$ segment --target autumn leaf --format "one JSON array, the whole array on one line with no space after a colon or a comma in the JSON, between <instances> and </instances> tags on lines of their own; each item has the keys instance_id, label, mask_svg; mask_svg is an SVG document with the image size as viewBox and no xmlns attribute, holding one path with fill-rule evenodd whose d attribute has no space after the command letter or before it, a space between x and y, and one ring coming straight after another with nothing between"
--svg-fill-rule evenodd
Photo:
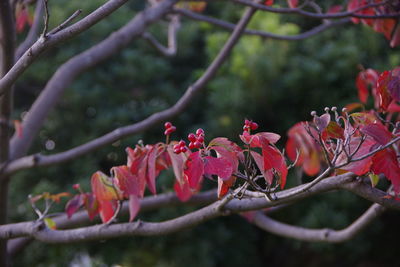
<instances>
[{"instance_id":1,"label":"autumn leaf","mask_svg":"<svg viewBox=\"0 0 400 267\"><path fill-rule=\"evenodd\" d=\"M74 213L80 209L84 204L84 195L82 194L77 194L67 202L65 209L66 213L68 218L71 218Z\"/></svg>"},{"instance_id":2,"label":"autumn leaf","mask_svg":"<svg viewBox=\"0 0 400 267\"><path fill-rule=\"evenodd\" d=\"M98 200L99 206L99 211L101 219L103 223L109 223L111 219L112 219L115 213L117 205L117 202L115 201L103 200Z\"/></svg>"},{"instance_id":3,"label":"autumn leaf","mask_svg":"<svg viewBox=\"0 0 400 267\"><path fill-rule=\"evenodd\" d=\"M181 181L183 182L181 183L177 180L176 180L174 185L174 189L176 193L178 198L183 202L184 202L190 199L192 195L192 192L187 181L185 180Z\"/></svg>"},{"instance_id":4,"label":"autumn leaf","mask_svg":"<svg viewBox=\"0 0 400 267\"><path fill-rule=\"evenodd\" d=\"M315 116L314 119L314 123L318 130L321 132L329 125L331 119L330 114L326 113L320 116Z\"/></svg>"},{"instance_id":5,"label":"autumn leaf","mask_svg":"<svg viewBox=\"0 0 400 267\"><path fill-rule=\"evenodd\" d=\"M374 91L377 85L378 76L379 76L378 72L372 69L368 69L363 71L362 71L357 75L356 82L356 86L358 90L358 96L361 102L365 104L367 101L369 94L369 86Z\"/></svg>"},{"instance_id":6,"label":"autumn leaf","mask_svg":"<svg viewBox=\"0 0 400 267\"><path fill-rule=\"evenodd\" d=\"M347 154L350 155L354 153L353 159L361 157L369 153L371 149L376 143L372 138L368 138L362 141L361 137L353 137L348 147L345 147ZM363 175L369 171L372 163L372 156L366 158L361 160L355 161L349 163L340 169L351 172L357 175ZM336 163L337 165L346 164L347 162L347 157L345 153L341 153ZM360 146L360 142L363 142L361 144Z\"/></svg>"},{"instance_id":7,"label":"autumn leaf","mask_svg":"<svg viewBox=\"0 0 400 267\"><path fill-rule=\"evenodd\" d=\"M99 215L99 205L97 200L92 193L85 193L84 196L84 205L87 212L90 220L93 220L98 213Z\"/></svg>"},{"instance_id":8,"label":"autumn leaf","mask_svg":"<svg viewBox=\"0 0 400 267\"><path fill-rule=\"evenodd\" d=\"M196 151L189 156L185 163L184 172L184 173L188 180L190 188L194 189L198 188L199 184L201 183L203 174L204 174L204 163L200 155L200 151Z\"/></svg>"},{"instance_id":9,"label":"autumn leaf","mask_svg":"<svg viewBox=\"0 0 400 267\"><path fill-rule=\"evenodd\" d=\"M140 209L140 198L135 195L131 195L130 194L128 203L129 209L130 217L129 221L132 222L138 213Z\"/></svg>"},{"instance_id":10,"label":"autumn leaf","mask_svg":"<svg viewBox=\"0 0 400 267\"><path fill-rule=\"evenodd\" d=\"M91 185L92 191L94 195L98 201L104 201L117 200L122 198L121 194L119 190L114 182L112 178L109 177L100 171L98 171L92 175L91 181Z\"/></svg>"},{"instance_id":11,"label":"autumn leaf","mask_svg":"<svg viewBox=\"0 0 400 267\"><path fill-rule=\"evenodd\" d=\"M365 126L360 129L361 132L372 137L375 141L382 145L385 145L390 142L392 138L392 134L388 131L386 127L379 123L373 123Z\"/></svg>"},{"instance_id":12,"label":"autumn leaf","mask_svg":"<svg viewBox=\"0 0 400 267\"><path fill-rule=\"evenodd\" d=\"M396 194L400 194L400 169L396 154L394 150L390 148L388 148L375 153L372 159L372 163L371 170L376 174L384 174L388 180L390 180L393 186L393 188Z\"/></svg>"},{"instance_id":13,"label":"autumn leaf","mask_svg":"<svg viewBox=\"0 0 400 267\"><path fill-rule=\"evenodd\" d=\"M223 180L228 180L232 175L234 169L233 168L232 161L222 157L216 158L211 156L207 156L203 158L204 162L204 175L209 176L213 175L217 175L219 177Z\"/></svg>"}]
</instances>

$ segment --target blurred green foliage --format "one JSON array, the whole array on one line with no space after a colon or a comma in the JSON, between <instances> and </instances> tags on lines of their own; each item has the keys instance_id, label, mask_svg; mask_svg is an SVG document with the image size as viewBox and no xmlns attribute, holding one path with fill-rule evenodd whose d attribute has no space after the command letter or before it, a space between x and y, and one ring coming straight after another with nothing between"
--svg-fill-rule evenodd
<instances>
[{"instance_id":1,"label":"blurred green foliage","mask_svg":"<svg viewBox=\"0 0 400 267\"><path fill-rule=\"evenodd\" d=\"M310 110L322 111L325 106L341 106L357 100L354 82L359 64L384 71L400 64L398 49L390 49L382 36L365 27L345 25L328 31L306 40L295 42L267 40L252 36L243 37L215 78L186 110L173 120L178 129L176 138L182 138L200 126L206 130L206 138L225 136L237 141L245 117L259 122L261 131L272 131L281 134L284 143L286 131L296 122L309 119ZM297 266L303 264L309 266L381 266L395 264L395 247L389 246L395 239L397 214L388 213L351 241L341 245L313 244L285 239L262 232L238 216L218 219L172 235L160 237L137 237L81 244L55 246L34 242L15 259L14 266L110 266L117 264L124 266ZM143 40L137 40L117 55L80 76L66 91L56 109L52 111L30 152L55 153L77 146L121 126L133 123L170 106L181 96L188 85L199 77L227 39L229 33L210 25L182 19L182 27L179 32L177 57L163 58ZM108 172L110 167L126 163L125 146L134 146L141 138L146 144L163 140L162 125L146 132L120 141L60 166L30 170L19 173L12 181L10 208L13 221L36 219L27 201L28 194L39 194L46 191L54 193L66 191L72 192L71 184L79 183L88 191L91 174L98 170ZM21 118L59 65L98 42L131 19L145 5L140 1L132 1L112 15L80 36L48 52L30 68L17 85L15 118ZM324 227L343 228L360 215L369 204L348 193L329 193L288 207L273 215L285 222L316 228ZM251 23L250 27L278 34L298 34L317 23L297 16L289 17L258 12ZM80 7L85 15L103 2L99 0L85 1L59 1L50 3L50 25L54 26ZM238 6L218 2L207 7L206 14L235 22L243 10ZM141 220L157 221L177 216L192 209L183 207L166 209L140 215ZM158 192L171 191L173 178L171 173L166 173L158 180ZM166 22L162 21L149 29L158 39L165 43ZM295 185L299 179L294 173L289 179L289 185ZM63 211L63 203L54 207L53 211ZM209 187L215 185L207 181Z\"/></svg>"}]
</instances>

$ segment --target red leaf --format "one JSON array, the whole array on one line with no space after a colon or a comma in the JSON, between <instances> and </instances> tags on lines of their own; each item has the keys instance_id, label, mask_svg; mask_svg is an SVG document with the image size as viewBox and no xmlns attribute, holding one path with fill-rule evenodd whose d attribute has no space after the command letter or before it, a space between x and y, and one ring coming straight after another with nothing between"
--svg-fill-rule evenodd
<instances>
[{"instance_id":1,"label":"red leaf","mask_svg":"<svg viewBox=\"0 0 400 267\"><path fill-rule=\"evenodd\" d=\"M319 173L321 165L320 163L322 159L320 158L321 149L319 146L306 130L305 127L305 122L299 122L289 129L288 134L289 139L286 144L286 149L288 157L294 162L297 156L296 151L300 153L297 161L295 166L301 166L306 174L310 176L313 176ZM317 136L316 129L310 128L311 133L315 136Z\"/></svg>"},{"instance_id":2,"label":"red leaf","mask_svg":"<svg viewBox=\"0 0 400 267\"><path fill-rule=\"evenodd\" d=\"M396 21L393 19L376 19L375 21L374 19L373 29L377 32L384 34L385 38L389 40L391 40L392 33L394 28L396 24Z\"/></svg>"},{"instance_id":3,"label":"red leaf","mask_svg":"<svg viewBox=\"0 0 400 267\"><path fill-rule=\"evenodd\" d=\"M298 4L298 0L287 0L288 6L291 8L297 8Z\"/></svg>"},{"instance_id":4,"label":"red leaf","mask_svg":"<svg viewBox=\"0 0 400 267\"><path fill-rule=\"evenodd\" d=\"M124 165L122 166L118 166L111 168L111 172L116 179L118 187L123 193L123 197L127 199L128 199L130 195L134 195L139 197L143 197L144 193L144 187L143 183L141 184L139 179L138 176L133 174L129 172L129 167L128 167Z\"/></svg>"},{"instance_id":5,"label":"red leaf","mask_svg":"<svg viewBox=\"0 0 400 267\"><path fill-rule=\"evenodd\" d=\"M387 149L380 151L375 154L372 159L372 165L371 169L375 174L379 174L383 173L391 182L393 186L395 193L398 194L400 193L400 170L399 165L395 151L391 149Z\"/></svg>"},{"instance_id":6,"label":"red leaf","mask_svg":"<svg viewBox=\"0 0 400 267\"><path fill-rule=\"evenodd\" d=\"M236 180L236 177L232 176L227 180L225 180L225 181L219 178L218 179L218 198L220 199L228 193L230 188L231 187L235 184Z\"/></svg>"},{"instance_id":7,"label":"red leaf","mask_svg":"<svg viewBox=\"0 0 400 267\"><path fill-rule=\"evenodd\" d=\"M77 194L79 195L76 195L68 201L65 208L67 215L68 218L71 218L74 213L80 209L80 207L82 207L84 203L84 196L81 194Z\"/></svg>"},{"instance_id":8,"label":"red leaf","mask_svg":"<svg viewBox=\"0 0 400 267\"><path fill-rule=\"evenodd\" d=\"M140 200L137 196L133 195L130 195L129 198L129 204L128 202L129 207L130 217L129 221L132 222L138 213L140 209Z\"/></svg>"},{"instance_id":9,"label":"red leaf","mask_svg":"<svg viewBox=\"0 0 400 267\"><path fill-rule=\"evenodd\" d=\"M375 141L382 145L384 145L391 141L392 137L392 135L382 124L378 123L372 123L374 124L369 124L361 128L361 132L372 137Z\"/></svg>"},{"instance_id":10,"label":"red leaf","mask_svg":"<svg viewBox=\"0 0 400 267\"><path fill-rule=\"evenodd\" d=\"M188 183L186 180L183 180L182 184L178 181L176 180L174 185L174 189L176 193L178 198L183 202L184 202L190 199L192 195L192 193Z\"/></svg>"},{"instance_id":11,"label":"red leaf","mask_svg":"<svg viewBox=\"0 0 400 267\"><path fill-rule=\"evenodd\" d=\"M29 15L27 10L28 9L23 6L22 7L17 9L16 20L16 28L18 33L20 33L24 30L25 26L25 25L29 24Z\"/></svg>"},{"instance_id":12,"label":"red leaf","mask_svg":"<svg viewBox=\"0 0 400 267\"><path fill-rule=\"evenodd\" d=\"M233 166L231 161L225 158L221 157L217 158L209 156L204 157L204 175L216 175L222 179L222 180L226 180L230 178L232 176L233 170Z\"/></svg>"},{"instance_id":13,"label":"red leaf","mask_svg":"<svg viewBox=\"0 0 400 267\"><path fill-rule=\"evenodd\" d=\"M361 142L361 137L355 138L353 137L350 142L349 147L346 147L347 154L351 155L358 147L360 148L358 149L353 158L354 159L361 157L370 152L372 146L377 143L370 138L367 138L360 147L359 146L360 140ZM352 162L341 168L343 170L347 171L352 172L357 175L362 175L368 172L372 163L372 156L365 159L353 162ZM338 158L337 165L343 164L347 162L347 158L344 152Z\"/></svg>"},{"instance_id":14,"label":"red leaf","mask_svg":"<svg viewBox=\"0 0 400 267\"><path fill-rule=\"evenodd\" d=\"M241 140L246 144L250 144L251 147L261 147L260 138L262 138L267 139L270 143L274 144L280 139L280 135L274 133L268 132L261 132L254 135L250 135L247 131L244 131L242 135L240 135Z\"/></svg>"},{"instance_id":15,"label":"red leaf","mask_svg":"<svg viewBox=\"0 0 400 267\"><path fill-rule=\"evenodd\" d=\"M204 163L200 156L200 152L196 151L189 156L185 163L185 166L184 173L188 180L190 188L194 189L198 188L200 183L201 183L204 172Z\"/></svg>"},{"instance_id":16,"label":"red leaf","mask_svg":"<svg viewBox=\"0 0 400 267\"><path fill-rule=\"evenodd\" d=\"M92 175L91 180L91 185L92 191L94 195L98 201L107 201L120 199L123 196L121 196L119 191L115 184L113 179L109 177L100 171L98 171Z\"/></svg>"},{"instance_id":17,"label":"red leaf","mask_svg":"<svg viewBox=\"0 0 400 267\"><path fill-rule=\"evenodd\" d=\"M379 108L383 110L386 110L392 100L392 96L389 92L387 87L391 77L391 73L389 71L385 71L380 74L380 75L377 82L377 94L379 98Z\"/></svg>"},{"instance_id":18,"label":"red leaf","mask_svg":"<svg viewBox=\"0 0 400 267\"><path fill-rule=\"evenodd\" d=\"M328 125L323 132L322 135L323 140L325 140L325 142L328 138L337 139L344 139L344 129L335 122L334 121L330 121Z\"/></svg>"},{"instance_id":19,"label":"red leaf","mask_svg":"<svg viewBox=\"0 0 400 267\"><path fill-rule=\"evenodd\" d=\"M254 151L252 151L250 152L257 166L264 178L266 182L266 183L271 184L273 183L273 173L272 169L266 169L264 166L264 161L262 156L256 152Z\"/></svg>"},{"instance_id":20,"label":"red leaf","mask_svg":"<svg viewBox=\"0 0 400 267\"><path fill-rule=\"evenodd\" d=\"M397 68L391 71L391 78L388 83L387 86L387 88L391 95L396 101L400 102L400 76L399 78L400 72L400 68Z\"/></svg>"},{"instance_id":21,"label":"red leaf","mask_svg":"<svg viewBox=\"0 0 400 267\"><path fill-rule=\"evenodd\" d=\"M167 147L167 150L170 157L173 169L174 174L177 181L182 184L184 181L184 172L183 174L185 159L185 154L183 153L177 154L173 152L173 146L172 144Z\"/></svg>"},{"instance_id":22,"label":"red leaf","mask_svg":"<svg viewBox=\"0 0 400 267\"><path fill-rule=\"evenodd\" d=\"M99 210L101 219L103 223L107 223L111 220L114 215L116 207L116 201L111 201L99 200Z\"/></svg>"},{"instance_id":23,"label":"red leaf","mask_svg":"<svg viewBox=\"0 0 400 267\"><path fill-rule=\"evenodd\" d=\"M150 150L148 154L147 161L147 173L146 177L147 185L150 191L155 195L156 193L156 185L155 181L156 177L156 163L157 149L153 146Z\"/></svg>"},{"instance_id":24,"label":"red leaf","mask_svg":"<svg viewBox=\"0 0 400 267\"><path fill-rule=\"evenodd\" d=\"M264 4L268 6L269 6L273 5L274 1L275 0L265 0Z\"/></svg>"},{"instance_id":25,"label":"red leaf","mask_svg":"<svg viewBox=\"0 0 400 267\"><path fill-rule=\"evenodd\" d=\"M368 87L371 87L373 91L374 89L375 91L377 81L378 79L378 72L372 69L368 69L364 71L362 71L357 75L356 82L356 86L358 90L358 96L361 102L365 104L367 101L369 93L369 91Z\"/></svg>"},{"instance_id":26,"label":"red leaf","mask_svg":"<svg viewBox=\"0 0 400 267\"><path fill-rule=\"evenodd\" d=\"M280 151L273 147L269 145L269 143L265 140L263 140L262 147L262 151L264 166L265 171L270 169L274 169L278 174L280 178L280 181L281 189L283 189L286 183L286 179L288 171L287 169L286 162L283 156Z\"/></svg>"},{"instance_id":27,"label":"red leaf","mask_svg":"<svg viewBox=\"0 0 400 267\"><path fill-rule=\"evenodd\" d=\"M85 193L84 197L85 209L86 209L90 220L93 220L95 216L99 213L99 206L98 202L94 196L90 193Z\"/></svg>"},{"instance_id":28,"label":"red leaf","mask_svg":"<svg viewBox=\"0 0 400 267\"><path fill-rule=\"evenodd\" d=\"M392 48L398 46L400 43L400 23L397 23L397 25L393 32L392 37L390 43L390 45Z\"/></svg>"},{"instance_id":29,"label":"red leaf","mask_svg":"<svg viewBox=\"0 0 400 267\"><path fill-rule=\"evenodd\" d=\"M148 147L150 146L142 147L138 145L134 148L136 149L127 148L128 157L128 161L127 165L129 168L132 174L136 175L138 178L141 191L139 191L144 193L144 189L146 185L147 175L147 167ZM143 197L143 195L140 196Z\"/></svg>"}]
</instances>

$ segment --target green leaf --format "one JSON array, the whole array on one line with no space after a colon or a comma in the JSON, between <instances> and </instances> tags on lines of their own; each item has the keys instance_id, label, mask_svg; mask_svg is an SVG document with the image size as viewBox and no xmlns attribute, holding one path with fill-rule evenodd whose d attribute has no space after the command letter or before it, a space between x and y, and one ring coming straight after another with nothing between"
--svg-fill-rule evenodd
<instances>
[{"instance_id":1,"label":"green leaf","mask_svg":"<svg viewBox=\"0 0 400 267\"><path fill-rule=\"evenodd\" d=\"M44 218L44 221L47 227L52 230L56 230L57 228L56 229L56 224L54 220L50 218Z\"/></svg>"},{"instance_id":2,"label":"green leaf","mask_svg":"<svg viewBox=\"0 0 400 267\"><path fill-rule=\"evenodd\" d=\"M378 184L379 180L379 176L375 174L371 173L370 172L369 176L371 183L372 186L374 187Z\"/></svg>"}]
</instances>

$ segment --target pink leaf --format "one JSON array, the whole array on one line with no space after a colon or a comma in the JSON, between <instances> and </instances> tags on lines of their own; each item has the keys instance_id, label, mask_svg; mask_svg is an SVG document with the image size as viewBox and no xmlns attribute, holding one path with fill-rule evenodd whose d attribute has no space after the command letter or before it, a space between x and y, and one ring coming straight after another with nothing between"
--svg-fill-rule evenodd
<instances>
[{"instance_id":1,"label":"pink leaf","mask_svg":"<svg viewBox=\"0 0 400 267\"><path fill-rule=\"evenodd\" d=\"M233 170L233 166L231 161L227 159L222 157L220 158L216 158L209 156L208 156L204 158L204 175L215 175L219 176L222 180L226 180L230 178L232 176Z\"/></svg>"},{"instance_id":2,"label":"pink leaf","mask_svg":"<svg viewBox=\"0 0 400 267\"><path fill-rule=\"evenodd\" d=\"M204 173L204 163L200 156L200 152L198 151L196 152L195 152L190 155L185 163L185 166L184 173L187 177L189 184L190 188L195 189L197 189L202 180L202 177Z\"/></svg>"},{"instance_id":3,"label":"pink leaf","mask_svg":"<svg viewBox=\"0 0 400 267\"><path fill-rule=\"evenodd\" d=\"M219 178L218 179L218 198L220 199L228 193L230 188L231 187L235 184L236 180L236 177L232 176L227 180L225 180L225 181Z\"/></svg>"},{"instance_id":4,"label":"pink leaf","mask_svg":"<svg viewBox=\"0 0 400 267\"><path fill-rule=\"evenodd\" d=\"M129 207L130 217L129 221L132 222L138 213L140 209L140 200L137 196L133 195L130 195L129 198Z\"/></svg>"},{"instance_id":5,"label":"pink leaf","mask_svg":"<svg viewBox=\"0 0 400 267\"><path fill-rule=\"evenodd\" d=\"M68 201L65 208L68 218L71 218L74 213L84 204L84 198L82 194L77 194L79 195L76 195Z\"/></svg>"},{"instance_id":6,"label":"pink leaf","mask_svg":"<svg viewBox=\"0 0 400 267\"><path fill-rule=\"evenodd\" d=\"M326 113L320 116L315 116L314 118L314 122L318 130L321 132L327 127L331 119L330 116L331 115Z\"/></svg>"},{"instance_id":7,"label":"pink leaf","mask_svg":"<svg viewBox=\"0 0 400 267\"><path fill-rule=\"evenodd\" d=\"M287 0L288 4L289 7L292 8L297 8L298 4L298 0Z\"/></svg>"},{"instance_id":8,"label":"pink leaf","mask_svg":"<svg viewBox=\"0 0 400 267\"><path fill-rule=\"evenodd\" d=\"M116 201L111 201L99 200L99 210L101 219L103 223L107 223L111 220L114 215L116 207Z\"/></svg>"},{"instance_id":9,"label":"pink leaf","mask_svg":"<svg viewBox=\"0 0 400 267\"><path fill-rule=\"evenodd\" d=\"M368 138L364 141L360 147L359 146L361 138L352 138L349 147L350 148L346 147L347 154L350 155L359 147L359 148L353 157L355 159L365 155L369 153L372 147L377 143L370 138ZM372 155L362 160L352 162L341 168L343 170L347 171L352 172L357 175L362 175L368 172L372 163ZM344 164L347 162L347 156L343 152L338 158L337 165Z\"/></svg>"},{"instance_id":10,"label":"pink leaf","mask_svg":"<svg viewBox=\"0 0 400 267\"><path fill-rule=\"evenodd\" d=\"M149 152L148 154L147 161L147 173L146 177L147 185L150 191L155 195L156 193L156 181L155 183L156 175L156 163L157 149L153 146Z\"/></svg>"},{"instance_id":11,"label":"pink leaf","mask_svg":"<svg viewBox=\"0 0 400 267\"><path fill-rule=\"evenodd\" d=\"M393 149L387 149L380 151L375 154L372 159L372 165L371 169L375 174L379 174L383 173L391 182L396 193L396 194L400 194L400 170L399 165L396 154Z\"/></svg>"},{"instance_id":12,"label":"pink leaf","mask_svg":"<svg viewBox=\"0 0 400 267\"><path fill-rule=\"evenodd\" d=\"M172 144L167 147L168 154L169 154L173 169L174 174L176 179L179 183L183 183L184 181L184 172L183 174L185 159L185 154L183 153L178 154L174 153Z\"/></svg>"},{"instance_id":13,"label":"pink leaf","mask_svg":"<svg viewBox=\"0 0 400 267\"><path fill-rule=\"evenodd\" d=\"M174 185L174 189L176 193L178 198L183 202L184 202L190 199L192 195L192 193L188 183L186 180L183 180L182 184L178 181L176 180Z\"/></svg>"},{"instance_id":14,"label":"pink leaf","mask_svg":"<svg viewBox=\"0 0 400 267\"><path fill-rule=\"evenodd\" d=\"M386 127L379 123L372 123L374 124L369 124L361 128L361 132L372 137L375 141L382 145L384 145L391 141L392 137L392 134L388 131Z\"/></svg>"},{"instance_id":15,"label":"pink leaf","mask_svg":"<svg viewBox=\"0 0 400 267\"><path fill-rule=\"evenodd\" d=\"M92 193L85 193L84 198L85 209L86 209L90 220L93 220L95 216L99 213L99 206L98 202Z\"/></svg>"}]
</instances>

